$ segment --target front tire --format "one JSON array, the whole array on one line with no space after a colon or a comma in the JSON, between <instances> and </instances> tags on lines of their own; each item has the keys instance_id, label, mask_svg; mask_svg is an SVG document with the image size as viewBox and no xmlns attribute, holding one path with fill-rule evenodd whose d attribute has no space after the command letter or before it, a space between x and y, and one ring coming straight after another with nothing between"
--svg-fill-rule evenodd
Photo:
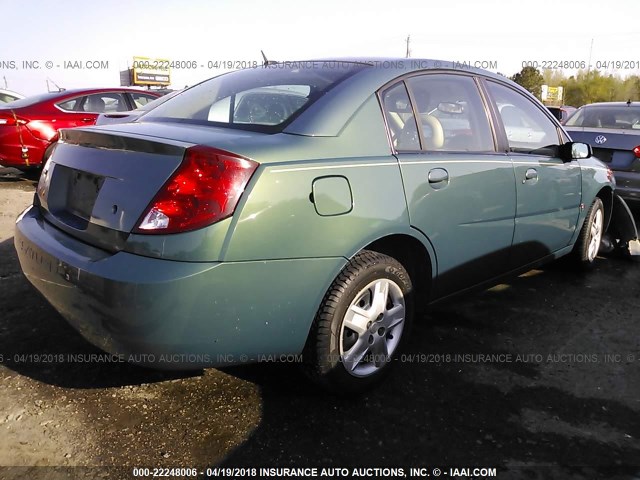
<instances>
[{"instance_id":1,"label":"front tire","mask_svg":"<svg viewBox=\"0 0 640 480\"><path fill-rule=\"evenodd\" d=\"M589 210L575 245L573 252L573 257L576 264L582 267L588 267L592 265L599 251L604 229L604 208L602 200L596 197Z\"/></svg>"},{"instance_id":2,"label":"front tire","mask_svg":"<svg viewBox=\"0 0 640 480\"><path fill-rule=\"evenodd\" d=\"M413 318L413 289L410 277L404 267L394 258L376 252L363 250L346 265L330 287L315 317L303 355L308 375L319 384L337 393L354 393L364 390L381 379L388 371L408 335Z\"/></svg>"}]
</instances>

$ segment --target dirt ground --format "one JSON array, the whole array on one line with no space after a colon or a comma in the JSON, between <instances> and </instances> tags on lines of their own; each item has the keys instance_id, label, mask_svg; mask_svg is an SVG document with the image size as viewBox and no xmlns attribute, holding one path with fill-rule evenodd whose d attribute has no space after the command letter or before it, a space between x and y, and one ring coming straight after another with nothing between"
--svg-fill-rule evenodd
<instances>
[{"instance_id":1,"label":"dirt ground","mask_svg":"<svg viewBox=\"0 0 640 480\"><path fill-rule=\"evenodd\" d=\"M293 365L273 364L178 373L159 372L117 362L87 343L42 299L21 274L13 245L13 222L33 198L34 182L6 172L0 172L0 473L3 478L132 478L132 467L198 467L199 473L208 467L297 466L338 467L375 466L411 467L472 466L510 468L501 478L640 478L640 260L598 258L594 271L579 275L556 264L531 272L488 291L462 297L434 307L426 317L418 319L407 354L385 383L359 398L337 398L325 394L306 382Z\"/></svg>"}]
</instances>

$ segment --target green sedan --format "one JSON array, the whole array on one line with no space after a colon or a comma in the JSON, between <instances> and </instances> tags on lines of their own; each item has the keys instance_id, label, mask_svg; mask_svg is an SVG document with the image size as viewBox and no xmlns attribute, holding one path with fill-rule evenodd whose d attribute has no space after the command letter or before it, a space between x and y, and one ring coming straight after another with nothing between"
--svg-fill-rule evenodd
<instances>
[{"instance_id":1,"label":"green sedan","mask_svg":"<svg viewBox=\"0 0 640 480\"><path fill-rule=\"evenodd\" d=\"M591 156L590 146L572 142L555 118L532 95L504 77L442 61L404 59L286 62L224 74L185 90L132 123L64 130L42 173L33 204L17 219L15 244L25 276L88 341L127 360L156 368L185 369L278 359L299 359L312 379L337 392L359 391L380 379L395 361L410 333L414 312L434 301L569 254L579 266L593 263L615 203L611 170Z\"/></svg>"}]
</instances>

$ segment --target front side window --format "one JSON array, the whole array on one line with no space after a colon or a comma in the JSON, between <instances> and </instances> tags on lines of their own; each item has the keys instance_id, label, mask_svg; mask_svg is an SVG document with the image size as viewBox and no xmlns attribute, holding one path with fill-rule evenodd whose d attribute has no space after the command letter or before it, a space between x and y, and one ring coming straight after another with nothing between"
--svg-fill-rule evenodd
<instances>
[{"instance_id":1,"label":"front side window","mask_svg":"<svg viewBox=\"0 0 640 480\"><path fill-rule=\"evenodd\" d=\"M336 85L367 66L360 64L345 62L340 66L323 67L320 62L316 67L312 64L291 62L237 71L221 75L190 88L179 95L154 109L144 117L146 121L175 121L269 132L279 132L302 111Z\"/></svg>"},{"instance_id":2,"label":"front side window","mask_svg":"<svg viewBox=\"0 0 640 480\"><path fill-rule=\"evenodd\" d=\"M477 86L473 78L461 75L441 74L427 74L409 78L407 81L421 125L423 150L488 152L495 151L493 137L486 111Z\"/></svg>"},{"instance_id":3,"label":"front side window","mask_svg":"<svg viewBox=\"0 0 640 480\"><path fill-rule=\"evenodd\" d=\"M503 85L491 81L487 82L489 91L496 104L505 129L510 150L514 152L550 156L555 156L559 142L558 130L552 120L528 98L516 91Z\"/></svg>"}]
</instances>

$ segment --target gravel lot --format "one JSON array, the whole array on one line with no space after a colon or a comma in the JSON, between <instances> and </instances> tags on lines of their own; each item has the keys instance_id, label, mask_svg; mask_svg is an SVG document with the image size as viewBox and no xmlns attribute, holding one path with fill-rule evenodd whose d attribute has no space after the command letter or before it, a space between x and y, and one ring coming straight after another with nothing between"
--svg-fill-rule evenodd
<instances>
[{"instance_id":1,"label":"gravel lot","mask_svg":"<svg viewBox=\"0 0 640 480\"><path fill-rule=\"evenodd\" d=\"M640 478L640 261L618 258L598 259L595 270L584 275L567 271L558 264L535 270L498 287L436 306L416 324L406 360L381 387L359 398L336 398L317 391L299 376L294 366L274 364L181 373L156 372L123 363L87 361L107 358L86 342L42 299L21 274L13 246L13 221L34 195L34 182L0 171L0 465L20 467L74 466L125 467L290 466L346 467L359 466L472 466L511 467L501 478ZM94 478L116 478L109 469L0 468L0 478L67 478L84 473Z\"/></svg>"}]
</instances>

